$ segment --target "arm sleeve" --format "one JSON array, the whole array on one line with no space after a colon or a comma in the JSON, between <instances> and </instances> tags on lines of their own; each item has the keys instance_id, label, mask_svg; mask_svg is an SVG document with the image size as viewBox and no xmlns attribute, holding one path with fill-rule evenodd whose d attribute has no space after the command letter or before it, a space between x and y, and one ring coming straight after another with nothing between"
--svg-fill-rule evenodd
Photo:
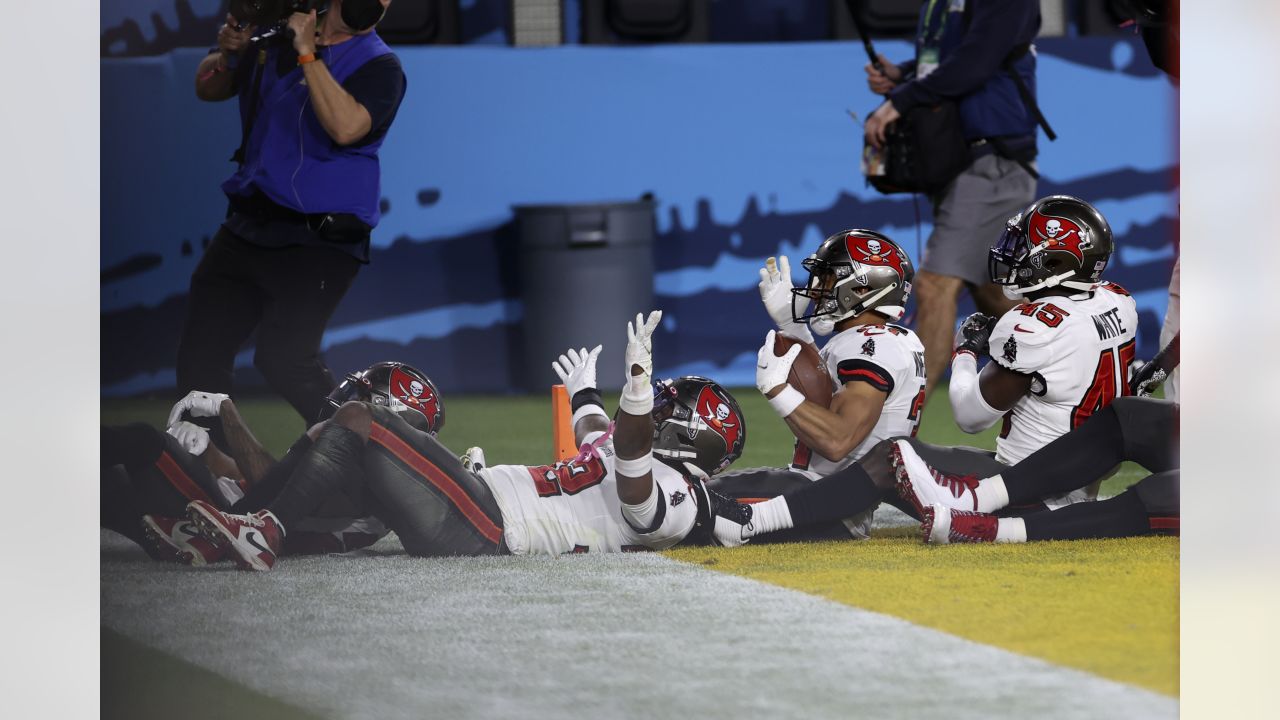
<instances>
[{"instance_id":1,"label":"arm sleeve","mask_svg":"<svg viewBox=\"0 0 1280 720\"><path fill-rule=\"evenodd\" d=\"M971 354L963 353L956 355L952 363L952 371L948 394L954 417L957 424L964 432L974 434L987 429L1003 416L1003 412L991 407L982 395L977 372L976 360Z\"/></svg>"},{"instance_id":2,"label":"arm sleeve","mask_svg":"<svg viewBox=\"0 0 1280 720\"><path fill-rule=\"evenodd\" d=\"M393 54L386 54L370 60L355 71L341 85L361 105L369 112L371 119L371 130L359 143L367 143L385 134L396 114L405 93L407 82L398 58Z\"/></svg>"},{"instance_id":3,"label":"arm sleeve","mask_svg":"<svg viewBox=\"0 0 1280 720\"><path fill-rule=\"evenodd\" d=\"M974 91L999 71L1002 61L1014 47L1033 38L1037 30L1038 4L1032 0L967 0L975 4L969 24L959 45L927 77L910 80L891 90L890 98L895 108L903 114L915 106L934 104L943 99L956 99Z\"/></svg>"}]
</instances>

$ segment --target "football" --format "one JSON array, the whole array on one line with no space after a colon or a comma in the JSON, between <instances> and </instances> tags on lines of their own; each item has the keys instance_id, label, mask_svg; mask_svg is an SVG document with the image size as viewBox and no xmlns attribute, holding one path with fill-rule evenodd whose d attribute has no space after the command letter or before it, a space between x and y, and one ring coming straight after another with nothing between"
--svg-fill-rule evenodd
<instances>
[{"instance_id":1,"label":"football","mask_svg":"<svg viewBox=\"0 0 1280 720\"><path fill-rule=\"evenodd\" d=\"M799 342L803 347L791 367L788 377L788 383L803 394L806 399L825 408L830 406L833 393L833 385L828 372L817 350L813 345L802 343L795 337L779 332L775 334L774 355L782 355Z\"/></svg>"}]
</instances>

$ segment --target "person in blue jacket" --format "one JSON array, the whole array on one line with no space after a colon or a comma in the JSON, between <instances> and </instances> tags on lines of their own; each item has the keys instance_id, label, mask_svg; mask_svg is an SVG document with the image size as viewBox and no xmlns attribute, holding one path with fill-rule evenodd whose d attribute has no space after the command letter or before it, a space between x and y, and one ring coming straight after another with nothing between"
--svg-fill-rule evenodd
<instances>
[{"instance_id":1,"label":"person in blue jacket","mask_svg":"<svg viewBox=\"0 0 1280 720\"><path fill-rule=\"evenodd\" d=\"M878 148L884 145L886 127L914 108L949 100L958 102L963 132L970 143L972 164L933 198L934 224L914 286L918 311L917 331L926 351L927 394L931 392L949 363L960 291L968 289L981 312L999 316L1014 305L988 277L988 250L1000 236L1007 221L1036 199L1036 118L1004 66L1007 60L1034 99L1036 59L1030 44L1040 30L1039 0L928 0L922 5L915 44L915 58L897 65L880 56L880 68L867 64L869 88L887 99L864 124L867 142Z\"/></svg>"},{"instance_id":2,"label":"person in blue jacket","mask_svg":"<svg viewBox=\"0 0 1280 720\"><path fill-rule=\"evenodd\" d=\"M369 255L370 233L380 216L380 170L378 153L404 96L407 81L397 58L374 30L391 0L331 0L327 14L294 13L287 18L287 30L270 40L251 41L258 28L242 25L230 15L218 35L218 46L198 66L195 89L200 100L222 101L238 96L243 140L234 157L239 167L221 186L229 201L228 214L193 273L177 362L177 389L181 395L193 389L231 393L234 359L242 344L257 330L254 364L270 385L310 423L316 420L335 382L319 353L325 326Z\"/></svg>"}]
</instances>

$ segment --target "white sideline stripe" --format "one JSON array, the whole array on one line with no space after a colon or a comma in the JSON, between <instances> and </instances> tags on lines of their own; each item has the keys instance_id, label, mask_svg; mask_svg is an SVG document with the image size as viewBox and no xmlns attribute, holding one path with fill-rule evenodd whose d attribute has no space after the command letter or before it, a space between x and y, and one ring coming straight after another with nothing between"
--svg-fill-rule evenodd
<instances>
[{"instance_id":1,"label":"white sideline stripe","mask_svg":"<svg viewBox=\"0 0 1280 720\"><path fill-rule=\"evenodd\" d=\"M285 558L271 574L242 573L225 564L208 570L156 564L119 537L102 532L101 623L146 645L188 660L269 696L332 718L442 718L775 717L1118 718L1177 718L1177 700L806 594L646 554L549 558L416 559L403 555L395 538L378 543L376 557Z\"/></svg>"}]
</instances>

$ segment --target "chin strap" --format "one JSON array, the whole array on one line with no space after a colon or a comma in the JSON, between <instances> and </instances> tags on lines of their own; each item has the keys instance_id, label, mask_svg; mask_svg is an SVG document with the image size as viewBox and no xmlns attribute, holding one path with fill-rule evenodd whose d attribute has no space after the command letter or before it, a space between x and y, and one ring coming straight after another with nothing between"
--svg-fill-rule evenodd
<instances>
[{"instance_id":1,"label":"chin strap","mask_svg":"<svg viewBox=\"0 0 1280 720\"><path fill-rule=\"evenodd\" d=\"M1048 278L1032 286L1026 287L1014 287L1009 291L1018 296L1022 296L1033 292L1058 286L1060 284L1070 288L1080 289L1080 283L1067 280L1075 271L1068 271ZM1087 284L1087 289L1092 289L1094 283Z\"/></svg>"},{"instance_id":2,"label":"chin strap","mask_svg":"<svg viewBox=\"0 0 1280 720\"><path fill-rule=\"evenodd\" d=\"M836 322L858 315L869 310L878 310L872 305L899 287L899 283L893 283L864 298L846 313L836 320Z\"/></svg>"}]
</instances>

